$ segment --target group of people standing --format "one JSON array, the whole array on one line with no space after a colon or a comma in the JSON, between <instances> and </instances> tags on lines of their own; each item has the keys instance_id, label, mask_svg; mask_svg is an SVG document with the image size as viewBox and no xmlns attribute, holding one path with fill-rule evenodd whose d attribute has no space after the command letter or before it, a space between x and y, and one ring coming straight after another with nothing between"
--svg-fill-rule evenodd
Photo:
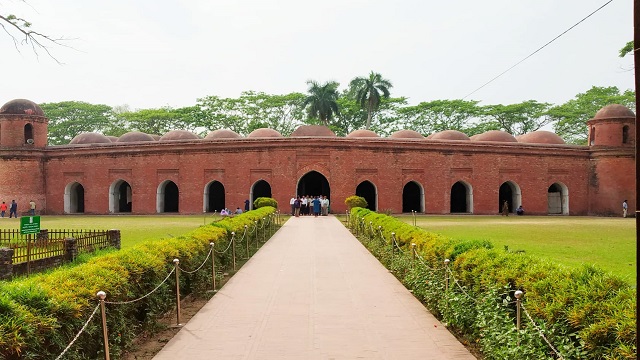
<instances>
[{"instance_id":1,"label":"group of people standing","mask_svg":"<svg viewBox=\"0 0 640 360\"><path fill-rule=\"evenodd\" d=\"M301 215L306 215L323 216L327 216L329 211L329 206L330 202L327 196L312 196L309 195L305 196L300 196L292 197L290 201L291 211L291 215L297 217Z\"/></svg>"},{"instance_id":2,"label":"group of people standing","mask_svg":"<svg viewBox=\"0 0 640 360\"><path fill-rule=\"evenodd\" d=\"M11 217L17 218L17 211L18 205L16 201L12 200L11 204L8 205L4 200L0 205L0 217L3 218L5 217L7 210L9 210L9 218L13 218ZM30 215L35 215L36 204L32 199L29 203L30 207Z\"/></svg>"}]
</instances>

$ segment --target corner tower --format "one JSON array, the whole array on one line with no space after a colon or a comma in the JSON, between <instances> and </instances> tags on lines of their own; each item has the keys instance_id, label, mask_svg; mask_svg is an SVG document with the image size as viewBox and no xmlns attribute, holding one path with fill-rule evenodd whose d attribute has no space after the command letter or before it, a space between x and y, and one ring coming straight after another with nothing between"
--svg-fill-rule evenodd
<instances>
[{"instance_id":1,"label":"corner tower","mask_svg":"<svg viewBox=\"0 0 640 360\"><path fill-rule=\"evenodd\" d=\"M628 200L630 209L635 209L635 141L636 116L630 109L621 105L614 104L606 106L596 113L593 119L588 120L590 156L590 212L595 215L622 215L622 201Z\"/></svg>"},{"instance_id":2,"label":"corner tower","mask_svg":"<svg viewBox=\"0 0 640 360\"><path fill-rule=\"evenodd\" d=\"M0 202L4 200L7 204L15 199L18 203L18 215L22 214L28 210L28 204L30 200L35 200L38 213L42 213L46 208L44 165L44 150L47 145L48 127L48 120L39 106L34 102L23 99L17 99L8 102L0 108L0 163Z\"/></svg>"}]
</instances>

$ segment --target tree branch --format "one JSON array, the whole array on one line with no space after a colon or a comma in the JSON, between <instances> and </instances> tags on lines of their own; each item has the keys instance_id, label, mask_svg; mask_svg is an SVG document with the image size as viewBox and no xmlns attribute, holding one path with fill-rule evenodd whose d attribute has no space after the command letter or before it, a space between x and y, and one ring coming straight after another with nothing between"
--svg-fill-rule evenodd
<instances>
[{"instance_id":1,"label":"tree branch","mask_svg":"<svg viewBox=\"0 0 640 360\"><path fill-rule=\"evenodd\" d=\"M72 48L61 42L71 39L61 38L55 38L50 36L30 29L32 24L25 19L17 17L14 15L8 15L6 16L0 15L0 26L11 38L17 51L20 52L19 45L30 45L34 53L39 57L39 51L44 51L52 59L62 66L62 63L52 54L47 43L65 47ZM17 31L21 36L25 37L20 40L14 34Z\"/></svg>"}]
</instances>

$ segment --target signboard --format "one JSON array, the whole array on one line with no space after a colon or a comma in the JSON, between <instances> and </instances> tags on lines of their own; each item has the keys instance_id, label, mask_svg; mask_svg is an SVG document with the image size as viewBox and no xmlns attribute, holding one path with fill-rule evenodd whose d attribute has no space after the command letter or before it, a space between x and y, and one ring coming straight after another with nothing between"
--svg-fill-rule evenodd
<instances>
[{"instance_id":1,"label":"signboard","mask_svg":"<svg viewBox=\"0 0 640 360\"><path fill-rule=\"evenodd\" d=\"M24 216L20 218L20 234L36 234L40 232L40 216Z\"/></svg>"}]
</instances>

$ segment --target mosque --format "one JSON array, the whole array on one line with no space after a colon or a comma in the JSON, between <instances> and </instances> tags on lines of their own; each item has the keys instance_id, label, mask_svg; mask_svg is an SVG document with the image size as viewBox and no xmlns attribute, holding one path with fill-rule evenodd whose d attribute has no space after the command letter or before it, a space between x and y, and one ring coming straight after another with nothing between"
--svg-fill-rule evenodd
<instances>
[{"instance_id":1,"label":"mosque","mask_svg":"<svg viewBox=\"0 0 640 360\"><path fill-rule=\"evenodd\" d=\"M47 117L37 103L17 98L0 107L0 201L17 200L20 214L26 211L28 202L34 199L39 214L194 214L244 206L245 201L261 197L275 197L281 210L288 211L290 197L297 195L327 195L331 201L331 213L346 212L345 198L354 194L366 198L370 209L395 213L415 211L428 214L497 214L506 200L512 213L521 204L527 214L621 216L623 200L628 199L630 209L635 209L635 114L623 105L611 105L601 108L588 123L589 146L568 145L553 132L537 131L516 137L501 131L490 131L470 138L461 132L450 130L424 136L412 130L398 131L386 138L368 130L358 130L339 138L329 128L321 126L301 126L286 138L273 129L257 129L244 138L230 130L211 131L204 139L189 131L174 130L160 136L136 132L127 133L117 138L95 133L77 135L69 145L47 146Z\"/></svg>"}]
</instances>

